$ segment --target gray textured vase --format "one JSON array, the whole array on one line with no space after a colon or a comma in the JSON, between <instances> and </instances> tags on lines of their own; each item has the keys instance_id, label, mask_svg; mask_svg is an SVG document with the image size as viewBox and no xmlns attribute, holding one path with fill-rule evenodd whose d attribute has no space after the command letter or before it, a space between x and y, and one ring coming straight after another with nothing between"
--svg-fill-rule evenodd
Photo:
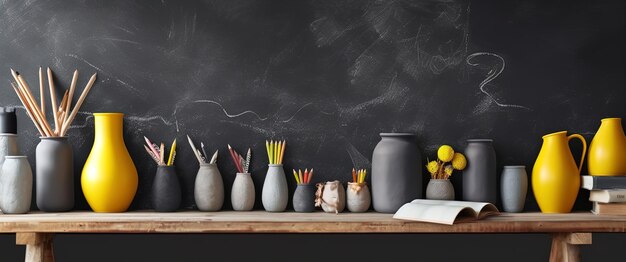
<instances>
[{"instance_id":1,"label":"gray textured vase","mask_svg":"<svg viewBox=\"0 0 626 262\"><path fill-rule=\"evenodd\" d=\"M430 179L426 189L426 198L434 200L454 200L455 198L454 188L450 180L446 179Z\"/></svg>"},{"instance_id":2,"label":"gray textured vase","mask_svg":"<svg viewBox=\"0 0 626 262\"><path fill-rule=\"evenodd\" d=\"M371 196L370 191L366 183L360 183L348 182L348 188L346 194L346 205L348 210L355 213L360 212L365 212L369 209L371 202Z\"/></svg>"},{"instance_id":3,"label":"gray textured vase","mask_svg":"<svg viewBox=\"0 0 626 262\"><path fill-rule=\"evenodd\" d=\"M282 164L269 164L267 173L264 182L262 190L262 203L265 210L269 212L282 212L286 209L288 202L288 190L286 178L284 170Z\"/></svg>"},{"instance_id":4,"label":"gray textured vase","mask_svg":"<svg viewBox=\"0 0 626 262\"><path fill-rule=\"evenodd\" d=\"M159 165L154 178L152 188L152 205L156 212L172 212L179 209L181 201L181 191L180 184L174 165Z\"/></svg>"},{"instance_id":5,"label":"gray textured vase","mask_svg":"<svg viewBox=\"0 0 626 262\"><path fill-rule=\"evenodd\" d=\"M5 214L21 214L26 213L30 210L32 191L32 185L33 179L31 167L26 156L7 156L1 171L0 184L2 195L0 202L0 207Z\"/></svg>"},{"instance_id":6,"label":"gray textured vase","mask_svg":"<svg viewBox=\"0 0 626 262\"><path fill-rule=\"evenodd\" d=\"M254 208L255 198L255 190L252 178L250 173L237 173L232 187L231 194L231 203L234 211L249 211Z\"/></svg>"},{"instance_id":7,"label":"gray textured vase","mask_svg":"<svg viewBox=\"0 0 626 262\"><path fill-rule=\"evenodd\" d=\"M68 141L67 137L42 137L36 149L36 177L35 182L37 207L42 211L49 212L62 212L71 210L74 205L74 183L73 160L73 153L72 148Z\"/></svg>"},{"instance_id":8,"label":"gray textured vase","mask_svg":"<svg viewBox=\"0 0 626 262\"><path fill-rule=\"evenodd\" d=\"M315 209L315 193L316 189L313 184L298 184L293 196L293 207L296 212L313 212Z\"/></svg>"},{"instance_id":9,"label":"gray textured vase","mask_svg":"<svg viewBox=\"0 0 626 262\"><path fill-rule=\"evenodd\" d=\"M528 186L528 176L524 166L504 166L501 178L501 195L503 208L505 212L523 212Z\"/></svg>"},{"instance_id":10,"label":"gray textured vase","mask_svg":"<svg viewBox=\"0 0 626 262\"><path fill-rule=\"evenodd\" d=\"M224 200L224 186L221 174L216 164L201 164L195 179L194 198L198 209L202 211L217 211L222 208Z\"/></svg>"},{"instance_id":11,"label":"gray textured vase","mask_svg":"<svg viewBox=\"0 0 626 262\"><path fill-rule=\"evenodd\" d=\"M381 140L377 145L374 150L372 158L372 170L371 183L373 207L377 212L388 213L394 213L403 205L417 198L422 198L422 170L421 155L417 146L415 134L407 133L380 133Z\"/></svg>"},{"instance_id":12,"label":"gray textured vase","mask_svg":"<svg viewBox=\"0 0 626 262\"><path fill-rule=\"evenodd\" d=\"M496 203L497 198L496 165L496 154L493 145L493 139L468 139L465 151L465 155L467 159L467 166L462 175L463 187L463 200L468 201Z\"/></svg>"}]
</instances>

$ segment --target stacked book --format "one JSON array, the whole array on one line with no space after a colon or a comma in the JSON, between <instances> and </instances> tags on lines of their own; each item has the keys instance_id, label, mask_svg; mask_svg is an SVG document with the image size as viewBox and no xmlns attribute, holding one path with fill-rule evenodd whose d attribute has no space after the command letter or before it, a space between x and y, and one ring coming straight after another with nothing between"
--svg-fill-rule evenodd
<instances>
[{"instance_id":1,"label":"stacked book","mask_svg":"<svg viewBox=\"0 0 626 262\"><path fill-rule=\"evenodd\" d=\"M597 215L626 215L626 176L615 177L607 176L583 176L582 188L590 190L590 200L593 204L592 212Z\"/></svg>"}]
</instances>

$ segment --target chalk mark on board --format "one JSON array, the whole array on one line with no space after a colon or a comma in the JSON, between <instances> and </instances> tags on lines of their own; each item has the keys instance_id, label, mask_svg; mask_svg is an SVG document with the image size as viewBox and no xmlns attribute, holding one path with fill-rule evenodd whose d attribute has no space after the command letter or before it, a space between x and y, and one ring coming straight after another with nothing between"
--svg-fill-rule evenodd
<instances>
[{"instance_id":1,"label":"chalk mark on board","mask_svg":"<svg viewBox=\"0 0 626 262\"><path fill-rule=\"evenodd\" d=\"M98 71L104 74L112 77L119 83L133 91L139 94L143 93L141 92L137 89L131 85L125 82L118 78L113 76L100 68L89 62L83 58L75 54L67 54L65 55L74 58L83 62L87 64Z\"/></svg>"},{"instance_id":2,"label":"chalk mark on board","mask_svg":"<svg viewBox=\"0 0 626 262\"><path fill-rule=\"evenodd\" d=\"M197 100L192 102L195 103L208 103L218 105L222 110L225 115L230 118L234 118L239 117L246 114L251 114L253 115L261 121L264 121L268 119L267 117L262 117L258 114L255 112L251 110L247 110L237 114L231 114L225 109L223 105L216 101L204 99L205 100Z\"/></svg>"},{"instance_id":3,"label":"chalk mark on board","mask_svg":"<svg viewBox=\"0 0 626 262\"><path fill-rule=\"evenodd\" d=\"M346 150L352 162L354 168L366 168L370 166L371 162L352 145L351 143L347 142L347 145Z\"/></svg>"},{"instance_id":4,"label":"chalk mark on board","mask_svg":"<svg viewBox=\"0 0 626 262\"><path fill-rule=\"evenodd\" d=\"M310 102L306 104L299 108L291 117L286 120L282 120L281 122L283 123L287 123L291 121L300 111L312 104L312 102Z\"/></svg>"},{"instance_id":5,"label":"chalk mark on board","mask_svg":"<svg viewBox=\"0 0 626 262\"><path fill-rule=\"evenodd\" d=\"M466 63L471 66L477 66L481 64L479 63L471 62L472 59L479 56L490 56L495 57L501 61L501 66L498 64L493 65L489 71L486 78L479 84L479 88L481 92L488 96L495 104L501 107L520 108L520 109L533 110L529 108L521 105L511 104L506 104L501 102L496 99L493 95L486 91L485 86L495 79L504 71L506 63L504 59L499 55L493 53L485 52L479 52L468 55L466 59Z\"/></svg>"}]
</instances>

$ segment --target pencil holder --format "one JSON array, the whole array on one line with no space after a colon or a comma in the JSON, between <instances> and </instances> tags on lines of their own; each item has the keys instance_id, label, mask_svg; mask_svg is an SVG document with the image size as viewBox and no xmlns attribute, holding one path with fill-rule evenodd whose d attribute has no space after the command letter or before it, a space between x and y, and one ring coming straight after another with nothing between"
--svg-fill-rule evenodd
<instances>
[{"instance_id":1,"label":"pencil holder","mask_svg":"<svg viewBox=\"0 0 626 262\"><path fill-rule=\"evenodd\" d=\"M345 207L346 194L343 186L340 181L335 180L324 183L317 183L316 200L316 206L321 206L324 211L330 213L339 213L343 211Z\"/></svg>"},{"instance_id":2,"label":"pencil holder","mask_svg":"<svg viewBox=\"0 0 626 262\"><path fill-rule=\"evenodd\" d=\"M371 194L366 182L360 183L348 182L348 189L346 193L347 203L347 207L349 211L354 212L364 212L368 210L370 206L371 202Z\"/></svg>"},{"instance_id":3,"label":"pencil holder","mask_svg":"<svg viewBox=\"0 0 626 262\"><path fill-rule=\"evenodd\" d=\"M0 203L0 207L5 214L21 214L26 213L30 210L32 191L32 185L33 179L31 167L26 156L6 156L5 162L1 169L0 184L2 197Z\"/></svg>"},{"instance_id":4,"label":"pencil holder","mask_svg":"<svg viewBox=\"0 0 626 262\"><path fill-rule=\"evenodd\" d=\"M210 164L202 163L195 178L194 197L198 209L202 211L217 211L222 208L224 200L224 188L222 176L216 164Z\"/></svg>"},{"instance_id":5,"label":"pencil holder","mask_svg":"<svg viewBox=\"0 0 626 262\"><path fill-rule=\"evenodd\" d=\"M74 205L74 183L73 160L73 151L67 137L41 137L41 141L36 148L36 174L35 176L36 198L37 207L42 211L49 212L62 212L71 210Z\"/></svg>"},{"instance_id":6,"label":"pencil holder","mask_svg":"<svg viewBox=\"0 0 626 262\"><path fill-rule=\"evenodd\" d=\"M262 190L262 203L265 210L269 212L284 212L288 203L288 190L286 178L284 170L282 164L269 164L267 174L265 178Z\"/></svg>"},{"instance_id":7,"label":"pencil holder","mask_svg":"<svg viewBox=\"0 0 626 262\"><path fill-rule=\"evenodd\" d=\"M255 190L253 182L250 173L237 173L232 187L231 194L231 203L234 211L249 211L253 209L255 201Z\"/></svg>"},{"instance_id":8,"label":"pencil holder","mask_svg":"<svg viewBox=\"0 0 626 262\"><path fill-rule=\"evenodd\" d=\"M156 212L170 212L175 211L179 208L181 200L181 191L178 177L175 170L175 166L169 165L159 165L157 168L152 187L152 205Z\"/></svg>"},{"instance_id":9,"label":"pencil holder","mask_svg":"<svg viewBox=\"0 0 626 262\"><path fill-rule=\"evenodd\" d=\"M293 196L293 207L296 212L313 212L315 209L315 186L312 184L298 184Z\"/></svg>"}]
</instances>

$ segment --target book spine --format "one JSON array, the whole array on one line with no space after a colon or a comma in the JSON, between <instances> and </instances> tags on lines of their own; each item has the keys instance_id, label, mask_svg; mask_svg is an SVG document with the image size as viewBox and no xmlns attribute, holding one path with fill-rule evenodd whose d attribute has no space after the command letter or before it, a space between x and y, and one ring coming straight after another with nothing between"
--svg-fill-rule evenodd
<instances>
[{"instance_id":1,"label":"book spine","mask_svg":"<svg viewBox=\"0 0 626 262\"><path fill-rule=\"evenodd\" d=\"M626 188L626 177L593 177L593 184L592 189L621 189Z\"/></svg>"},{"instance_id":2,"label":"book spine","mask_svg":"<svg viewBox=\"0 0 626 262\"><path fill-rule=\"evenodd\" d=\"M590 194L590 196L589 200L593 202L606 203L621 203L626 202L626 190L592 190ZM608 199L606 199L605 195L608 195Z\"/></svg>"}]
</instances>

